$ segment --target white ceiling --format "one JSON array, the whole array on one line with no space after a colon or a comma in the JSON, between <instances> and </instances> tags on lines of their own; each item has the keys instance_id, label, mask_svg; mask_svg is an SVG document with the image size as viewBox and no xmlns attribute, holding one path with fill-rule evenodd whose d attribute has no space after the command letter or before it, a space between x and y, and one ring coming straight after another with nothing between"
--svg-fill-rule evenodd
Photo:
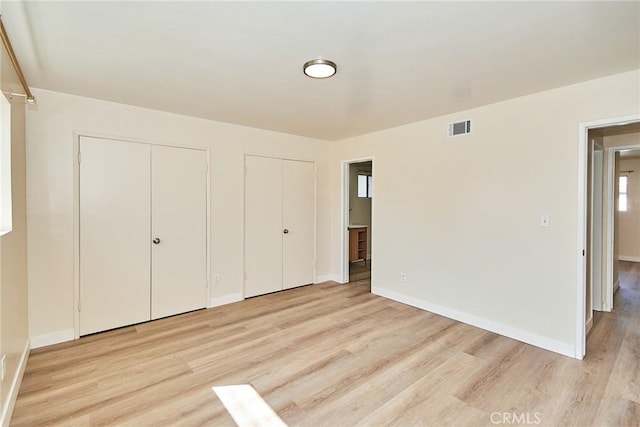
<instances>
[{"instance_id":1,"label":"white ceiling","mask_svg":"<svg viewBox=\"0 0 640 427\"><path fill-rule=\"evenodd\" d=\"M112 2L2 1L2 16L30 86L255 127L330 140L349 137L590 79L640 68L640 2L143 2ZM336 61L339 73L327 80L311 80L302 74L302 63L318 56Z\"/></svg>"}]
</instances>

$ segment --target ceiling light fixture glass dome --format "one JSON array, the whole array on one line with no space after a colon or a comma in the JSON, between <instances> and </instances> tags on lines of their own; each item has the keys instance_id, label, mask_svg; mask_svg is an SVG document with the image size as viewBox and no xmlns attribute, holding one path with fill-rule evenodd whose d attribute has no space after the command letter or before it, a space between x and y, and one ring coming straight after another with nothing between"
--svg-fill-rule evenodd
<instances>
[{"instance_id":1,"label":"ceiling light fixture glass dome","mask_svg":"<svg viewBox=\"0 0 640 427\"><path fill-rule=\"evenodd\" d=\"M327 78L332 76L337 72L337 67L335 63L329 60L323 59L315 59L308 61L304 64L303 69L304 73L309 77L319 79Z\"/></svg>"}]
</instances>

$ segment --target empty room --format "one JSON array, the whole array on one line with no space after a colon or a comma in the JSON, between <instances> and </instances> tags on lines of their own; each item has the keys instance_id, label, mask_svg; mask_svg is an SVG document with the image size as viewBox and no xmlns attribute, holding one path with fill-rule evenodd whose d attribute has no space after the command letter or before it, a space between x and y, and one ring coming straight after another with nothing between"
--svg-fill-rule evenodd
<instances>
[{"instance_id":1,"label":"empty room","mask_svg":"<svg viewBox=\"0 0 640 427\"><path fill-rule=\"evenodd\" d=\"M493 2L363 1L0 1L0 426L385 426L450 425L639 426L640 415L640 1Z\"/></svg>"}]
</instances>

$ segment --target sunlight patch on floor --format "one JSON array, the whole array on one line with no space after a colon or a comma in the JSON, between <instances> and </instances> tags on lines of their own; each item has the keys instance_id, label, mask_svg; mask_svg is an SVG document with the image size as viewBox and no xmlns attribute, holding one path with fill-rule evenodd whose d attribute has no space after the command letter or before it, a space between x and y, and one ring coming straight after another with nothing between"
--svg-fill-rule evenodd
<instances>
[{"instance_id":1,"label":"sunlight patch on floor","mask_svg":"<svg viewBox=\"0 0 640 427\"><path fill-rule=\"evenodd\" d=\"M244 384L242 385L217 386L211 387L231 416L239 427L288 427L263 399L251 385Z\"/></svg>"}]
</instances>

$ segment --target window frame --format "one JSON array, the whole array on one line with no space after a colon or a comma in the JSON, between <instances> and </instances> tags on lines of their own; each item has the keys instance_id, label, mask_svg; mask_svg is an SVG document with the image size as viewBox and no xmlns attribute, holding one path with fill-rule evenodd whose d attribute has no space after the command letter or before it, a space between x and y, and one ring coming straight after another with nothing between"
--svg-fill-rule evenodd
<instances>
[{"instance_id":1,"label":"window frame","mask_svg":"<svg viewBox=\"0 0 640 427\"><path fill-rule=\"evenodd\" d=\"M371 173L357 173L357 198L367 198L371 199L373 192L373 182ZM361 184L361 177L365 177L364 184ZM364 192L365 195L360 195ZM361 186L364 185L364 188Z\"/></svg>"},{"instance_id":2,"label":"window frame","mask_svg":"<svg viewBox=\"0 0 640 427\"><path fill-rule=\"evenodd\" d=\"M11 103L3 92L0 101L0 236L4 235L12 231L12 177L11 166L12 162L11 157Z\"/></svg>"}]
</instances>

